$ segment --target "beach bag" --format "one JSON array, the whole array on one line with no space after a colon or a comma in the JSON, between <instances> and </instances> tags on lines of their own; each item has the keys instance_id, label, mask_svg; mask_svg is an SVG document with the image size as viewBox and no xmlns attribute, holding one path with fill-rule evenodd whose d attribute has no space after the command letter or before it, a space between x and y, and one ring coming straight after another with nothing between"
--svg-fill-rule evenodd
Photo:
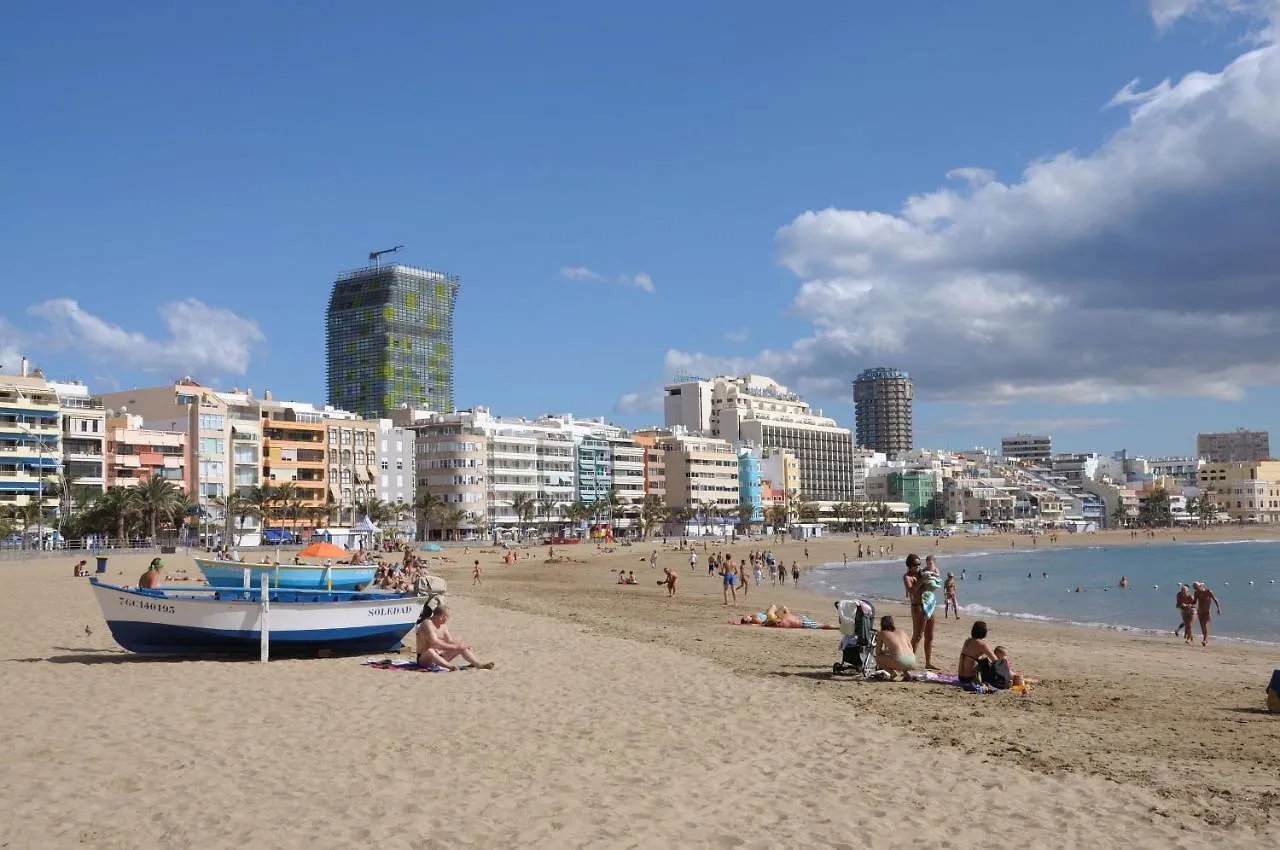
<instances>
[{"instance_id":1,"label":"beach bag","mask_svg":"<svg viewBox=\"0 0 1280 850\"><path fill-rule=\"evenodd\" d=\"M979 666L979 677L982 682L998 690L1005 690L1010 688L1012 675L1007 660L997 660L990 662L984 659Z\"/></svg>"}]
</instances>

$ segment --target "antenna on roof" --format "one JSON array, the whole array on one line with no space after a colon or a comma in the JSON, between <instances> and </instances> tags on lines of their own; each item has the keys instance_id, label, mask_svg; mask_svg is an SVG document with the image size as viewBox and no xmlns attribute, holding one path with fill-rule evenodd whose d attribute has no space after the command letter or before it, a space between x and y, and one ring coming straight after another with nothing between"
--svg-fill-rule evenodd
<instances>
[{"instance_id":1,"label":"antenna on roof","mask_svg":"<svg viewBox=\"0 0 1280 850\"><path fill-rule=\"evenodd\" d=\"M405 245L398 245L392 248L369 252L368 257L371 269L380 267L380 260L381 256L397 252L402 249Z\"/></svg>"}]
</instances>

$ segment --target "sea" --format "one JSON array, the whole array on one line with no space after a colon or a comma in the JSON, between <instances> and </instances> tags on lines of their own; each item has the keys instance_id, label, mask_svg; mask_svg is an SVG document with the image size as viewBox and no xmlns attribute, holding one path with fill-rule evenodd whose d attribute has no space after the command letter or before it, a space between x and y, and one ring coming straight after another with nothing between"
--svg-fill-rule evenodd
<instances>
[{"instance_id":1,"label":"sea","mask_svg":"<svg viewBox=\"0 0 1280 850\"><path fill-rule=\"evenodd\" d=\"M1174 602L1179 584L1203 580L1219 599L1224 613L1214 613L1210 637L1280 646L1280 541L1153 543L1149 545L1062 547L1042 545L1035 549L1021 539L1016 549L939 554L939 570L956 574L959 606L968 618L992 615L1089 627L1169 635L1180 621ZM894 541L900 554L892 560L824 564L815 568L814 577L830 594L843 598L903 601L902 577L907 546L900 537ZM920 540L918 554L931 555L932 541ZM1122 576L1128 578L1128 590L1118 587Z\"/></svg>"}]
</instances>

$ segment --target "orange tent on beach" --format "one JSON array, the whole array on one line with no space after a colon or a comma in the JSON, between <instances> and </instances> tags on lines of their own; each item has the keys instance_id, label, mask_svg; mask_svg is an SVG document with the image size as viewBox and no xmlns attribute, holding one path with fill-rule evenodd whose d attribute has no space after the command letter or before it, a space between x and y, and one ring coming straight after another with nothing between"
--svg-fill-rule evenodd
<instances>
[{"instance_id":1,"label":"orange tent on beach","mask_svg":"<svg viewBox=\"0 0 1280 850\"><path fill-rule=\"evenodd\" d=\"M327 542L320 541L309 544L298 553L298 557L304 558L337 560L350 557L351 553L341 547Z\"/></svg>"}]
</instances>

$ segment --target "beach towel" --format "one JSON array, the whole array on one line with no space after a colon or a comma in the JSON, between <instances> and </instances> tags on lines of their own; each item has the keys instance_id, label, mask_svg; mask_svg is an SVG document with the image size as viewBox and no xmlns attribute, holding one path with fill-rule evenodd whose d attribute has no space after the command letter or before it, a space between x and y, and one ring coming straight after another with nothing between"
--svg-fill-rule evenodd
<instances>
[{"instance_id":1,"label":"beach towel","mask_svg":"<svg viewBox=\"0 0 1280 850\"><path fill-rule=\"evenodd\" d=\"M942 580L938 575L926 572L923 578L926 588L921 594L920 601L926 619L932 618L935 611L938 599L937 592L942 586Z\"/></svg>"},{"instance_id":2,"label":"beach towel","mask_svg":"<svg viewBox=\"0 0 1280 850\"><path fill-rule=\"evenodd\" d=\"M383 658L385 659L369 658L362 664L373 669L386 670L396 670L414 672L447 672L446 668L435 665L424 667L419 666L416 661L408 660Z\"/></svg>"}]
</instances>

